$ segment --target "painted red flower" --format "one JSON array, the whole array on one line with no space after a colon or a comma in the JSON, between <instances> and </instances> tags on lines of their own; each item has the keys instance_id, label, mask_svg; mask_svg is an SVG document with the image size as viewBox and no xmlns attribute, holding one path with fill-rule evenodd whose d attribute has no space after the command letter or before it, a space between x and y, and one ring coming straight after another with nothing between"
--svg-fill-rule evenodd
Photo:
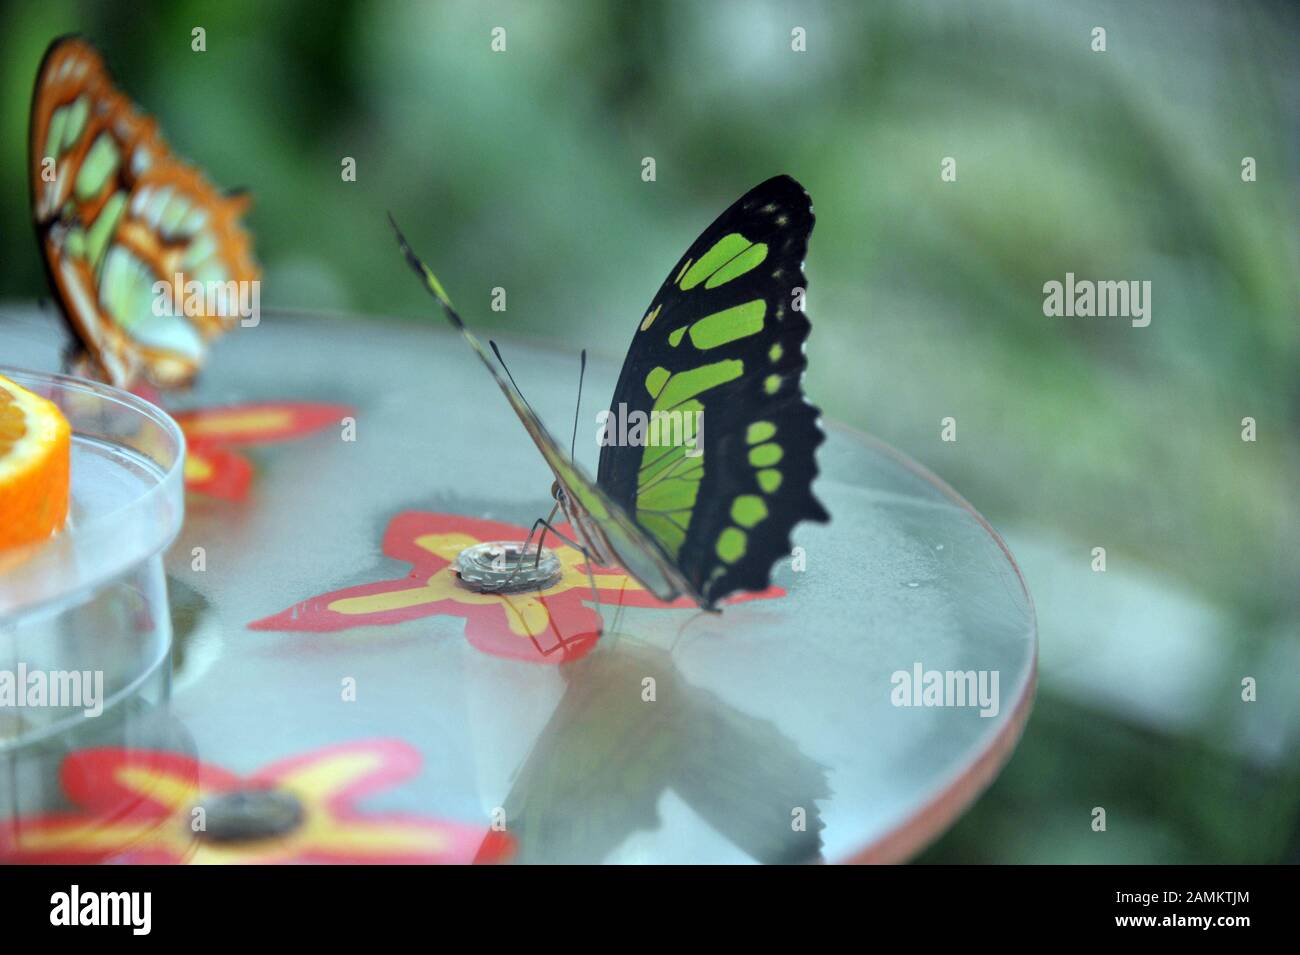
<instances>
[{"instance_id":1,"label":"painted red flower","mask_svg":"<svg viewBox=\"0 0 1300 955\"><path fill-rule=\"evenodd\" d=\"M76 810L20 818L0 829L0 861L8 863L70 863L127 862L161 864L250 863L459 863L504 861L514 850L509 836L489 829L409 814L360 812L356 802L416 775L421 761L419 753L403 741L382 739L338 745L295 756L244 777L183 754L107 747L73 752L61 765L61 786ZM220 833L222 806L270 798L293 812L272 831L256 832L246 820L237 833L230 830L228 809L225 833Z\"/></svg>"},{"instance_id":2,"label":"painted red flower","mask_svg":"<svg viewBox=\"0 0 1300 955\"><path fill-rule=\"evenodd\" d=\"M354 414L353 409L343 405L297 402L270 402L197 409L173 414L187 438L188 450L184 471L187 489L214 497L237 501L246 498L254 469L248 459L230 448L243 446L279 443L304 437Z\"/></svg>"},{"instance_id":3,"label":"painted red flower","mask_svg":"<svg viewBox=\"0 0 1300 955\"><path fill-rule=\"evenodd\" d=\"M247 625L254 630L327 632L363 626L388 625L435 615L460 616L466 620L466 637L474 647L489 654L533 662L558 663L573 660L589 652L600 635L600 616L588 602L594 601L585 561L579 551L564 544L553 548L564 569L559 582L542 591L501 595L475 592L461 582L452 564L461 550L476 543L498 540L524 540L526 529L502 522L431 512L406 511L391 519L383 539L383 553L413 565L405 577L346 588L311 597L279 613ZM593 565L591 569L602 602L617 606L694 609L696 605L686 597L665 605L621 569ZM786 592L775 585L761 592L741 595L729 602L779 597ZM560 524L559 531L572 538L571 528Z\"/></svg>"}]
</instances>

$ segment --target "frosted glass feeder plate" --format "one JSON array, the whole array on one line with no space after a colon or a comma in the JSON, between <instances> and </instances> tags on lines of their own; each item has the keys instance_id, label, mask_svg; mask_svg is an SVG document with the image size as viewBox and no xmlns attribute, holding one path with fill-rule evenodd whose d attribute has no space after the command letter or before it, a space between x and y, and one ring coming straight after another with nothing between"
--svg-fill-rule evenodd
<instances>
[{"instance_id":1,"label":"frosted glass feeder plate","mask_svg":"<svg viewBox=\"0 0 1300 955\"><path fill-rule=\"evenodd\" d=\"M0 698L0 783L8 776L20 784L0 786L0 820L15 810L13 804L40 787L35 779L18 779L46 763L34 749L65 751L72 746L130 736L131 711L166 700L170 671L171 624L162 555L180 529L183 516L184 439L176 423L160 409L126 392L81 379L0 366L0 374L57 404L72 426L70 512L64 529L46 541L0 555L0 679L9 673L13 699Z\"/></svg>"},{"instance_id":2,"label":"frosted glass feeder plate","mask_svg":"<svg viewBox=\"0 0 1300 955\"><path fill-rule=\"evenodd\" d=\"M285 401L340 403L355 408L355 441L330 428L302 440L247 450L255 470L250 495L238 503L191 496L185 526L167 561L177 633L172 710L204 761L243 773L337 743L396 737L420 753L419 773L367 801L367 808L487 825L502 810L521 862L903 861L950 825L1007 760L1029 713L1035 678L1036 636L1032 603L1012 557L986 522L952 490L910 460L862 434L828 423L816 491L834 518L829 525L801 525L794 536L807 565L780 560L773 580L787 595L727 606L721 616L680 609L621 607L605 597L605 635L585 658L559 666L491 656L468 642L465 617L440 612L392 623L324 632L249 629L247 625L337 589L406 579L412 564L382 554L383 537L397 515L411 511L497 520L524 530L550 509L551 476L491 379L435 314L421 323L264 310L261 325L222 337L194 389L176 400L191 408ZM568 445L578 373L578 354L506 339L501 348L526 397ZM923 671L998 674L997 711L969 706L894 706L895 675ZM597 410L607 406L633 326L612 321L588 367L576 457L594 472ZM10 309L0 320L0 344L26 364L57 368L63 331L39 311ZM356 702L339 701L345 677L357 686ZM207 569L195 572L190 552L203 546ZM643 699L646 678L654 679L655 702Z\"/></svg>"}]
</instances>

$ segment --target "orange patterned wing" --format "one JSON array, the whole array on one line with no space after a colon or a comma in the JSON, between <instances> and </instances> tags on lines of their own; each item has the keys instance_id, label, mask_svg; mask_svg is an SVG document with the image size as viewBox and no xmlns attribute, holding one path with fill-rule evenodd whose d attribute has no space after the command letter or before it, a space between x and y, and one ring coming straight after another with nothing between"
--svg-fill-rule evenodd
<instances>
[{"instance_id":1,"label":"orange patterned wing","mask_svg":"<svg viewBox=\"0 0 1300 955\"><path fill-rule=\"evenodd\" d=\"M247 197L222 195L199 171L173 156L158 132L156 122L138 112L128 98L114 87L98 51L83 38L63 37L51 44L38 71L29 127L30 181L34 224L51 283L64 314L98 370L113 384L128 388L142 378L161 388L187 384L203 365L207 342L241 317L251 317L257 302L258 267L252 258L250 237L239 222L248 205Z\"/></svg>"}]
</instances>

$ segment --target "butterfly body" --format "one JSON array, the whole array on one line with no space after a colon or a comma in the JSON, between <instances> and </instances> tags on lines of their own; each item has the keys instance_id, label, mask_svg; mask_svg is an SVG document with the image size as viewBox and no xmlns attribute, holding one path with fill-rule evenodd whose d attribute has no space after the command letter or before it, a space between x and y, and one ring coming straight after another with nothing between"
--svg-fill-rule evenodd
<instances>
[{"instance_id":1,"label":"butterfly body","mask_svg":"<svg viewBox=\"0 0 1300 955\"><path fill-rule=\"evenodd\" d=\"M194 377L203 361L207 342L228 327L233 309L193 295L193 282L237 290L259 277L248 237L239 222L248 205L248 197L222 195L200 172L175 157L159 133L156 122L137 111L131 101L115 87L97 50L87 41L71 35L54 41L46 52L35 84L29 128L29 171L33 221L46 270L64 315L98 373L113 384L129 388L142 378L159 387L182 385ZM162 303L191 299L181 315Z\"/></svg>"},{"instance_id":2,"label":"butterfly body","mask_svg":"<svg viewBox=\"0 0 1300 955\"><path fill-rule=\"evenodd\" d=\"M749 190L705 230L670 272L638 325L605 419L628 408L645 422L671 422L681 440L647 439L645 429L602 442L596 481L589 479L550 434L457 315L439 281L397 232L405 256L487 367L555 475L556 500L592 561L620 566L665 602L684 595L709 610L731 593L768 587L773 563L790 551L790 531L799 521L830 519L810 489L816 473L815 449L825 438L818 425L819 412L802 395L803 345L811 326L802 311L806 284L802 264L814 221L808 193L790 176L777 176Z\"/></svg>"},{"instance_id":3,"label":"butterfly body","mask_svg":"<svg viewBox=\"0 0 1300 955\"><path fill-rule=\"evenodd\" d=\"M623 526L608 534L609 519L602 523L574 496L578 491L565 491L561 488L557 499L566 519L591 559L602 566L620 566L625 568L647 589L666 602L684 594L705 607L703 598L667 557L633 529ZM611 513L607 505L601 505L604 514ZM622 551L614 540L622 542Z\"/></svg>"},{"instance_id":4,"label":"butterfly body","mask_svg":"<svg viewBox=\"0 0 1300 955\"><path fill-rule=\"evenodd\" d=\"M572 528L591 557L602 566L608 566L618 562L617 551L602 531L599 524L593 520L586 510L572 501L568 495L556 483L553 487L553 492L567 522Z\"/></svg>"}]
</instances>

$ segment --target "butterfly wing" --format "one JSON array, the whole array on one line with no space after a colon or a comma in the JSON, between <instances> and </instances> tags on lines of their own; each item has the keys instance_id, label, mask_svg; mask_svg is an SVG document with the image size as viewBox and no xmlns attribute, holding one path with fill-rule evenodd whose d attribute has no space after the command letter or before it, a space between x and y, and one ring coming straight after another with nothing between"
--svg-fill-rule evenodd
<instances>
[{"instance_id":1,"label":"butterfly wing","mask_svg":"<svg viewBox=\"0 0 1300 955\"><path fill-rule=\"evenodd\" d=\"M452 325L458 330L492 376L555 476L566 497L566 511L574 528L600 551L609 550L626 570L661 600L671 600L684 593L697 598L667 557L636 523L572 462L524 399L498 371L487 351L463 322L435 274L414 252L396 224L389 217L399 245L409 265L422 280L427 290L438 300Z\"/></svg>"},{"instance_id":2,"label":"butterfly wing","mask_svg":"<svg viewBox=\"0 0 1300 955\"><path fill-rule=\"evenodd\" d=\"M800 520L826 521L830 517L810 491L816 472L815 449L825 438L817 422L820 412L805 400L800 382L807 363L802 349L811 327L801 307L806 284L803 263L814 222L810 196L793 177L779 176L761 183L728 208L695 242L668 275L636 331L612 399L611 420L627 421L638 413L653 421L656 413L673 435L689 435L694 420L697 440L653 444L606 443L600 454L597 484L658 543L709 607L732 592L768 587L773 562L790 551L790 531Z\"/></svg>"},{"instance_id":3,"label":"butterfly wing","mask_svg":"<svg viewBox=\"0 0 1300 955\"><path fill-rule=\"evenodd\" d=\"M29 126L29 174L34 224L49 278L71 327L108 381L127 388L142 376L161 388L184 384L196 374L203 361L206 342L222 331L237 312L239 290L258 278L248 236L239 222L248 205L247 197L223 195L195 169L175 158L157 131L156 122L138 113L129 99L115 88L96 49L80 37L63 37L49 46L38 73ZM216 296L192 295L184 286L194 280L216 290ZM159 297L153 288L163 282L168 294ZM180 314L163 303L181 302Z\"/></svg>"}]
</instances>

